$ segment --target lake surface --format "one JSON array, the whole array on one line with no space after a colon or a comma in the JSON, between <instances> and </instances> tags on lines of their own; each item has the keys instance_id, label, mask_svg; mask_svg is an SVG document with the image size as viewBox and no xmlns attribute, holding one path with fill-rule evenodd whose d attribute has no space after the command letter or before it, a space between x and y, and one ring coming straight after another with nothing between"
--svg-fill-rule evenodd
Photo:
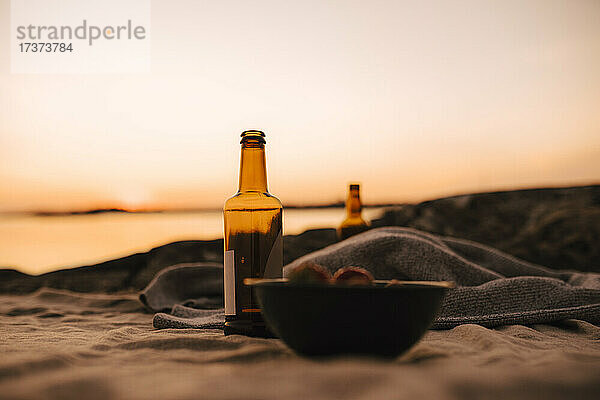
<instances>
[{"instance_id":1,"label":"lake surface","mask_svg":"<svg viewBox=\"0 0 600 400\"><path fill-rule=\"evenodd\" d=\"M11 267L30 274L39 274L59 269L92 264L138 252L144 252L161 245L179 240L202 240L223 238L222 211L206 211L189 213L107 213L88 215L60 216L8 215L0 216L0 268ZM308 229L336 227L344 218L346 212L341 208L330 208L326 209L289 209L284 211L284 234L298 234ZM362 216L369 221L380 216L383 208L365 208Z\"/></svg>"}]
</instances>

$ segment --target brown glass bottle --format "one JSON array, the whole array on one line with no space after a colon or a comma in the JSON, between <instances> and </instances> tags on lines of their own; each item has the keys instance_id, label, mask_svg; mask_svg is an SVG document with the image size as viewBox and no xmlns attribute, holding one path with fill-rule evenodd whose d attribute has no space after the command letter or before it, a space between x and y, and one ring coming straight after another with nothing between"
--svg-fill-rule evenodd
<instances>
[{"instance_id":1,"label":"brown glass bottle","mask_svg":"<svg viewBox=\"0 0 600 400\"><path fill-rule=\"evenodd\" d=\"M225 202L224 211L224 284L225 306L225 334L242 334L252 336L272 336L266 327L252 288L243 284L244 278L278 278L282 276L283 253L282 228L282 204L277 198L268 193L265 154L265 136L263 132L253 130L242 132L239 183L239 191Z\"/></svg>"},{"instance_id":2,"label":"brown glass bottle","mask_svg":"<svg viewBox=\"0 0 600 400\"><path fill-rule=\"evenodd\" d=\"M343 240L351 236L362 232L368 230L368 223L361 217L362 206L360 198L360 184L350 184L348 190L348 196L346 202L346 219L342 222L337 231L339 240Z\"/></svg>"}]
</instances>

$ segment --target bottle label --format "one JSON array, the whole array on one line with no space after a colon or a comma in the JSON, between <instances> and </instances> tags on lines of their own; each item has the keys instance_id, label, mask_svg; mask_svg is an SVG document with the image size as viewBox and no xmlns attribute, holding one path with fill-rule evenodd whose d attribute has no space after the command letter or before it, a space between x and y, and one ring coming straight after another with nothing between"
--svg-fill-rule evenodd
<instances>
[{"instance_id":1,"label":"bottle label","mask_svg":"<svg viewBox=\"0 0 600 400\"><path fill-rule=\"evenodd\" d=\"M225 311L225 315L236 315L236 298L235 288L236 284L235 273L235 250L229 250L224 252L224 295Z\"/></svg>"}]
</instances>

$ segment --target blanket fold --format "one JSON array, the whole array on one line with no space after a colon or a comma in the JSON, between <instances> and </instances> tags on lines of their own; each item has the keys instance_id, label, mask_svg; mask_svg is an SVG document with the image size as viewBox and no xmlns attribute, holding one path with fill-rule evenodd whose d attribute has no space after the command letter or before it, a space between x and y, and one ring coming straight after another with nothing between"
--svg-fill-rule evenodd
<instances>
[{"instance_id":1,"label":"blanket fold","mask_svg":"<svg viewBox=\"0 0 600 400\"><path fill-rule=\"evenodd\" d=\"M370 271L376 279L454 281L458 287L448 292L433 328L444 329L467 323L474 323L489 327L511 324L526 324L547 323L567 319L579 319L600 325L600 274L551 270L516 258L484 245L466 240L437 236L409 228L385 227L371 230L304 256L285 266L284 276L304 261L313 261L332 271L349 265L360 266ZM224 319L222 305L223 278L222 265L211 263L177 265L161 271L139 297L145 305L155 311L170 311L154 315L155 328L222 328Z\"/></svg>"}]
</instances>

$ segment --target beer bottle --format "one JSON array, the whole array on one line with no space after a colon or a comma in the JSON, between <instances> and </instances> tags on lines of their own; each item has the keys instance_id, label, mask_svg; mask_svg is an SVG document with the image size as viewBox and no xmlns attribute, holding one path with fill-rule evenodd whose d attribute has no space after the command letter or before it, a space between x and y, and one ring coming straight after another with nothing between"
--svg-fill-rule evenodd
<instances>
[{"instance_id":1,"label":"beer bottle","mask_svg":"<svg viewBox=\"0 0 600 400\"><path fill-rule=\"evenodd\" d=\"M368 230L368 225L361 215L362 207L360 197L360 184L349 184L348 194L346 202L346 219L342 222L337 231L339 240L343 240L351 236L362 232Z\"/></svg>"},{"instance_id":2,"label":"beer bottle","mask_svg":"<svg viewBox=\"0 0 600 400\"><path fill-rule=\"evenodd\" d=\"M278 278L282 276L283 253L282 232L282 203L267 191L267 183L265 153L265 133L255 130L248 130L241 134L241 153L238 192L226 201L224 207L224 282L225 312L225 334L242 334L250 336L272 336L265 326L259 306L254 296L254 289L243 284L244 278Z\"/></svg>"}]
</instances>

